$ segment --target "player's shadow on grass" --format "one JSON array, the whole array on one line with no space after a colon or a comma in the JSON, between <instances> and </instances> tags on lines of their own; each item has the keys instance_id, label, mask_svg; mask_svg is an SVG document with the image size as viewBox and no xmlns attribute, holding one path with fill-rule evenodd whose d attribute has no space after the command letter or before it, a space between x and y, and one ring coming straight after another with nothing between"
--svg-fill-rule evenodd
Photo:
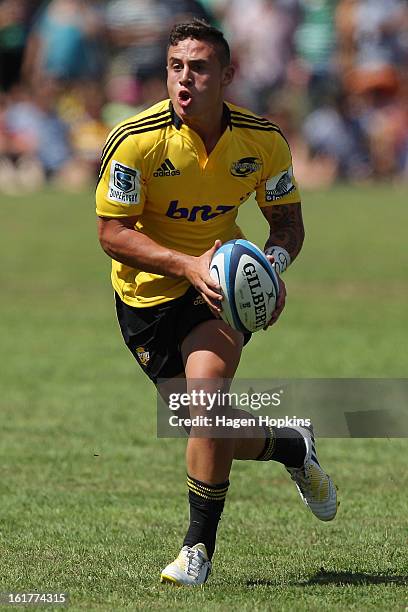
<instances>
[{"instance_id":1,"label":"player's shadow on grass","mask_svg":"<svg viewBox=\"0 0 408 612\"><path fill-rule=\"evenodd\" d=\"M357 572L332 572L322 569L313 576L307 580L295 584L295 586L335 585L340 586L352 585L357 586L364 586L374 584L394 584L403 586L408 585L408 576L394 575L382 575ZM278 586L277 582L270 580L255 579L246 581L246 586L250 587L263 586Z\"/></svg>"},{"instance_id":2,"label":"player's shadow on grass","mask_svg":"<svg viewBox=\"0 0 408 612\"><path fill-rule=\"evenodd\" d=\"M396 575L383 575L359 572L333 572L322 569L308 580L303 583L304 586L321 585L336 585L340 586L345 585L363 586L373 584L387 584L408 585L408 576Z\"/></svg>"}]
</instances>

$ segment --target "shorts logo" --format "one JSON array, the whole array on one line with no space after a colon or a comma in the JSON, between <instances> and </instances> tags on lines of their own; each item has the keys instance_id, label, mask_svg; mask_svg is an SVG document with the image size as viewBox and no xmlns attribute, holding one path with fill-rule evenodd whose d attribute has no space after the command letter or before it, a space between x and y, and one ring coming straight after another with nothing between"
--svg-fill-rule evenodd
<instances>
[{"instance_id":1,"label":"shorts logo","mask_svg":"<svg viewBox=\"0 0 408 612\"><path fill-rule=\"evenodd\" d=\"M148 350L147 352L143 347L137 347L136 352L137 356L142 366L147 366L148 363L150 359L150 355Z\"/></svg>"},{"instance_id":2,"label":"shorts logo","mask_svg":"<svg viewBox=\"0 0 408 612\"><path fill-rule=\"evenodd\" d=\"M111 166L108 199L123 204L139 204L140 186L140 171L134 168L129 167L114 160L112 160Z\"/></svg>"},{"instance_id":3,"label":"shorts logo","mask_svg":"<svg viewBox=\"0 0 408 612\"><path fill-rule=\"evenodd\" d=\"M259 158L255 157L246 157L232 163L230 170L230 172L233 176L244 177L259 170L262 166L262 162Z\"/></svg>"},{"instance_id":4,"label":"shorts logo","mask_svg":"<svg viewBox=\"0 0 408 612\"><path fill-rule=\"evenodd\" d=\"M295 189L295 185L293 183L293 170L291 165L288 169L282 172L275 176L270 178L266 181L265 190L265 197L266 201L274 201L279 199L285 196L291 192Z\"/></svg>"},{"instance_id":5,"label":"shorts logo","mask_svg":"<svg viewBox=\"0 0 408 612\"><path fill-rule=\"evenodd\" d=\"M205 303L204 299L201 295L197 297L196 298L193 303L193 305L200 305Z\"/></svg>"},{"instance_id":6,"label":"shorts logo","mask_svg":"<svg viewBox=\"0 0 408 612\"><path fill-rule=\"evenodd\" d=\"M154 178L155 177L174 176L179 175L182 173L177 169L175 167L172 163L169 158L166 158L166 159L161 165L153 174Z\"/></svg>"}]
</instances>

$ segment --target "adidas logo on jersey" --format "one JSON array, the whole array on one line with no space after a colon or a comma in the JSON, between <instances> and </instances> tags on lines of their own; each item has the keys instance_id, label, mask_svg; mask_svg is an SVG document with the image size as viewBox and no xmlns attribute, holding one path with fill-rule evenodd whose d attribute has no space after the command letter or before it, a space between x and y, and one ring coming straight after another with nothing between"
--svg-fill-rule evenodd
<instances>
[{"instance_id":1,"label":"adidas logo on jersey","mask_svg":"<svg viewBox=\"0 0 408 612\"><path fill-rule=\"evenodd\" d=\"M169 158L166 158L166 159L161 165L153 174L154 177L170 176L174 176L179 175L181 174L179 170L175 168L175 167L172 163Z\"/></svg>"}]
</instances>

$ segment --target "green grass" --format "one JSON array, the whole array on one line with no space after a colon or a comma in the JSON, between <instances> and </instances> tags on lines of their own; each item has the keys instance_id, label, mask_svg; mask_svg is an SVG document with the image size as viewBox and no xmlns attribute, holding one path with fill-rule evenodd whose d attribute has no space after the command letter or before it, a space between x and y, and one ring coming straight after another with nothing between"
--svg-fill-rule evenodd
<instances>
[{"instance_id":1,"label":"green grass","mask_svg":"<svg viewBox=\"0 0 408 612\"><path fill-rule=\"evenodd\" d=\"M48 191L35 196L0 200L3 231L1 247L1 436L0 591L69 591L72 609L212 610L403 610L407 605L408 563L406 553L407 440L320 440L320 454L339 487L341 506L333 524L320 524L303 506L280 465L236 461L221 529L213 575L203 591L166 588L158 584L158 571L178 551L187 519L182 440L156 439L155 390L139 371L122 343L113 314L108 261L98 246L94 227L93 194L69 195ZM408 362L406 346L408 253L406 247L408 211L403 190L379 187L338 188L334 191L304 194L304 211L307 239L299 261L287 272L288 306L279 323L267 333L257 333L245 351L238 373L240 377L406 377ZM262 244L267 234L261 215L251 203L242 210L241 221L248 237Z\"/></svg>"}]
</instances>

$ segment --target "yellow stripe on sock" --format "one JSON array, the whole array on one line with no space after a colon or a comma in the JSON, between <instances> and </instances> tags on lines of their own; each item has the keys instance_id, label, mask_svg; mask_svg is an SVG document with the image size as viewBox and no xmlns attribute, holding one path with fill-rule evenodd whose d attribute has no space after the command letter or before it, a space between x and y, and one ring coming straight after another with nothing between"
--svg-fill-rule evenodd
<instances>
[{"instance_id":1,"label":"yellow stripe on sock","mask_svg":"<svg viewBox=\"0 0 408 612\"><path fill-rule=\"evenodd\" d=\"M198 495L204 498L209 499L221 501L225 498L227 493L228 487L219 490L215 489L211 489L207 487L203 487L197 483L189 479L188 478L187 483L188 489Z\"/></svg>"}]
</instances>

